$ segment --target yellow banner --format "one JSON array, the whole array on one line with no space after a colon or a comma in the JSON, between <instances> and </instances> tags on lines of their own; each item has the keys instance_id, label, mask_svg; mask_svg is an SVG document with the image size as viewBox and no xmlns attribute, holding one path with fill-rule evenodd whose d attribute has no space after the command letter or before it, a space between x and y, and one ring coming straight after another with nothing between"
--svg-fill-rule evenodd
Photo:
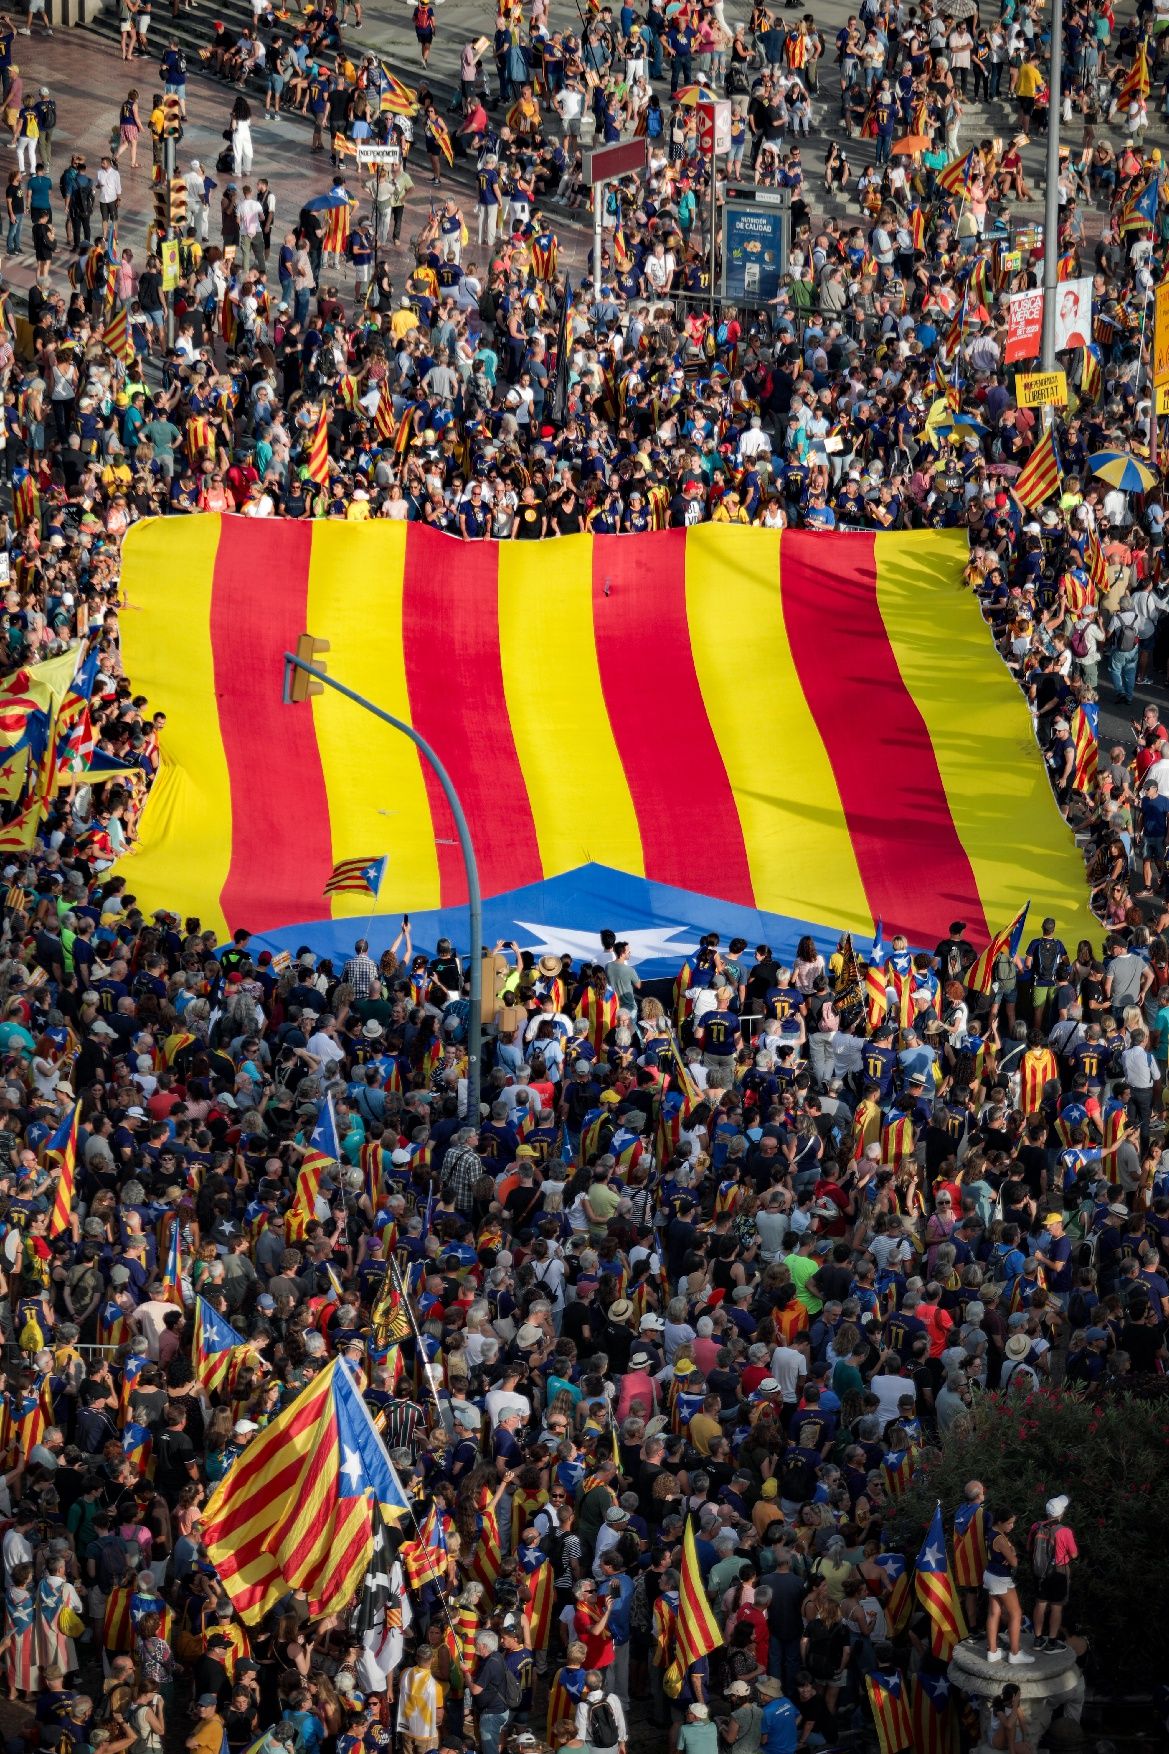
<instances>
[{"instance_id":1,"label":"yellow banner","mask_svg":"<svg viewBox=\"0 0 1169 1754\"><path fill-rule=\"evenodd\" d=\"M1156 287L1155 298L1152 377L1153 384L1159 389L1169 383L1169 282L1163 282Z\"/></svg>"},{"instance_id":2,"label":"yellow banner","mask_svg":"<svg viewBox=\"0 0 1169 1754\"><path fill-rule=\"evenodd\" d=\"M1067 377L1064 371L1017 376L1015 384L1016 403L1021 407L1066 406L1068 402L1068 392Z\"/></svg>"},{"instance_id":3,"label":"yellow banner","mask_svg":"<svg viewBox=\"0 0 1169 1754\"><path fill-rule=\"evenodd\" d=\"M161 275L163 289L168 292L177 289L180 281L180 268L179 245L177 240L165 240L160 243Z\"/></svg>"}]
</instances>

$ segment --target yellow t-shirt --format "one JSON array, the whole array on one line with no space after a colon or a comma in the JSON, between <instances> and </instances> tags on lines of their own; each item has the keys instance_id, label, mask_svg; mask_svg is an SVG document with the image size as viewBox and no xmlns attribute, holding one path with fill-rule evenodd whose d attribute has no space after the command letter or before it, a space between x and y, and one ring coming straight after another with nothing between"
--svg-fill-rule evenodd
<instances>
[{"instance_id":1,"label":"yellow t-shirt","mask_svg":"<svg viewBox=\"0 0 1169 1754\"><path fill-rule=\"evenodd\" d=\"M1034 97L1043 84L1041 72L1032 62L1025 61L1018 71L1016 86L1016 95L1021 98L1027 98Z\"/></svg>"}]
</instances>

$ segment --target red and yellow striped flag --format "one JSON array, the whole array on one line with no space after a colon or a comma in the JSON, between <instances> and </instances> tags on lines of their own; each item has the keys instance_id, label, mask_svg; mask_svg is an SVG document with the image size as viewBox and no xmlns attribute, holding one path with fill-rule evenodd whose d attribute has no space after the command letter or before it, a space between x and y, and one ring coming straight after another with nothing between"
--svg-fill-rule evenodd
<instances>
[{"instance_id":1,"label":"red and yellow striped flag","mask_svg":"<svg viewBox=\"0 0 1169 1754\"><path fill-rule=\"evenodd\" d=\"M129 364L135 357L134 347L129 333L126 309L122 307L114 311L107 320L104 326L102 339L105 346L125 363Z\"/></svg>"},{"instance_id":2,"label":"red and yellow striped flag","mask_svg":"<svg viewBox=\"0 0 1169 1754\"><path fill-rule=\"evenodd\" d=\"M676 1641L678 1658L684 1669L721 1645L724 1641L702 1578L695 1543L692 1520L688 1518L685 1525L680 1573Z\"/></svg>"},{"instance_id":3,"label":"red and yellow striped flag","mask_svg":"<svg viewBox=\"0 0 1169 1754\"><path fill-rule=\"evenodd\" d=\"M904 1681L900 1672L886 1673L876 1671L866 1676L866 1683L872 1715L880 1746L880 1754L901 1754L913 1745L913 1733Z\"/></svg>"},{"instance_id":4,"label":"red and yellow striped flag","mask_svg":"<svg viewBox=\"0 0 1169 1754\"><path fill-rule=\"evenodd\" d=\"M969 152L951 161L937 174L936 181L937 185L950 195L965 195L973 172L975 152L972 148Z\"/></svg>"},{"instance_id":5,"label":"red and yellow striped flag","mask_svg":"<svg viewBox=\"0 0 1169 1754\"><path fill-rule=\"evenodd\" d=\"M290 1591L303 1591L313 1618L345 1608L357 1592L374 1546L373 1518L379 1514L397 1520L410 1512L407 1500L355 1380L344 1361L335 1360L252 1440L213 1493L202 1514L207 1553L234 1608L244 1622L256 1622Z\"/></svg>"},{"instance_id":6,"label":"red and yellow striped flag","mask_svg":"<svg viewBox=\"0 0 1169 1754\"><path fill-rule=\"evenodd\" d=\"M316 426L309 444L307 456L307 466L309 477L319 486L327 485L329 477L328 422L326 402L322 399Z\"/></svg>"},{"instance_id":7,"label":"red and yellow striped flag","mask_svg":"<svg viewBox=\"0 0 1169 1754\"><path fill-rule=\"evenodd\" d=\"M76 1161L81 1103L77 1102L71 1113L66 1115L44 1147L43 1160L46 1166L55 1165L57 1173L57 1184L48 1229L49 1237L55 1237L69 1230L73 1203Z\"/></svg>"},{"instance_id":8,"label":"red and yellow striped flag","mask_svg":"<svg viewBox=\"0 0 1169 1754\"><path fill-rule=\"evenodd\" d=\"M1038 442L1014 483L1013 491L1016 498L1025 508L1034 510L1057 490L1060 480L1060 467L1053 428L1048 430Z\"/></svg>"},{"instance_id":9,"label":"red and yellow striped flag","mask_svg":"<svg viewBox=\"0 0 1169 1754\"><path fill-rule=\"evenodd\" d=\"M972 991L984 994L991 992L995 980L994 967L999 958L1004 955L1012 958L1016 955L1029 908L1028 901L1006 927L996 934L972 966L967 977L968 988Z\"/></svg>"},{"instance_id":10,"label":"red and yellow striped flag","mask_svg":"<svg viewBox=\"0 0 1169 1754\"><path fill-rule=\"evenodd\" d=\"M1082 863L1051 793L1016 684L1004 670L972 593L960 588L968 554L960 531L872 535L704 525L637 536L581 535L543 544L462 542L415 522L203 518L141 521L123 543L125 588L141 606L122 631L126 667L170 703L166 737L171 788L146 802L131 870L139 906L195 913L223 937L243 918L259 933L391 912L466 907L466 878L444 792L399 733L336 737L322 702L302 713L257 688L245 699L216 686L216 673L265 674L303 628L331 641L330 670L366 694L396 676L395 713L441 751L468 821L486 897L555 883L599 930L617 905L659 885L868 939L876 918L912 943L938 942L958 916L980 944L1035 890L1069 938L1095 937ZM629 650L649 640L702 799L704 833L681 846L659 745L625 684ZM740 694L716 659L720 601L738 592L770 672L781 679L753 742L743 729ZM393 859L379 896L322 895L337 858L385 844L385 827L352 785L353 761L374 756L394 793ZM537 641L558 642L575 679L549 709L533 701L528 655ZM460 672L476 675L476 688L454 691L434 656L434 627L451 628ZM355 566L377 574L385 615L361 616L351 590ZM241 807L258 738L267 752L265 796ZM829 805L808 819L806 786L783 751L790 749ZM589 1024L604 1034L615 1002L602 995ZM588 863L582 865L580 810L589 811ZM498 835L499 797L510 798L507 836ZM880 766L882 809L872 809L872 775ZM588 802L601 784L607 805L599 815ZM182 567L182 603L166 586Z\"/></svg>"},{"instance_id":11,"label":"red and yellow striped flag","mask_svg":"<svg viewBox=\"0 0 1169 1754\"><path fill-rule=\"evenodd\" d=\"M1151 87L1147 40L1143 40L1137 50L1132 63L1119 89L1115 100L1117 109L1127 108L1130 103L1149 98Z\"/></svg>"}]
</instances>

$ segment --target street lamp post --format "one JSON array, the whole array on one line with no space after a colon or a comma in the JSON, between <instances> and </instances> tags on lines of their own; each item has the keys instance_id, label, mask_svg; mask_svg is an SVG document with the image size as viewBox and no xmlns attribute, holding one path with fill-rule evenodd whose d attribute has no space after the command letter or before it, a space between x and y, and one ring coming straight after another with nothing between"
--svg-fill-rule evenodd
<instances>
[{"instance_id":1,"label":"street lamp post","mask_svg":"<svg viewBox=\"0 0 1169 1754\"><path fill-rule=\"evenodd\" d=\"M452 812L464 864L468 891L468 924L470 944L467 1094L467 1125L479 1128L480 1112L482 1025L482 900L476 859L467 821L457 791L436 751L414 728L330 676L323 667L303 655L284 652L285 675L284 696L286 705L297 702L327 686L408 737L428 760L439 781ZM325 644L304 635L300 643L316 654ZM301 674L317 684L300 681Z\"/></svg>"},{"instance_id":2,"label":"street lamp post","mask_svg":"<svg viewBox=\"0 0 1169 1754\"><path fill-rule=\"evenodd\" d=\"M1062 74L1062 23L1061 0L1051 0L1051 32L1044 224L1043 318L1041 367L1046 374L1055 371L1056 303L1058 288L1059 240L1059 145ZM1051 411L1047 410L1047 423L1050 424Z\"/></svg>"}]
</instances>

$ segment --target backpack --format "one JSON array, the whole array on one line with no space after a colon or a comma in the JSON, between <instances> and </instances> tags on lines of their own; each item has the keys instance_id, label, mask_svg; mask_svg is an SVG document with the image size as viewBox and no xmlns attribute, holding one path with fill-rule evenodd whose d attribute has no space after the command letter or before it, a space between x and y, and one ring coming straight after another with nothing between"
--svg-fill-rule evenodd
<instances>
[{"instance_id":1,"label":"backpack","mask_svg":"<svg viewBox=\"0 0 1169 1754\"><path fill-rule=\"evenodd\" d=\"M1083 629L1077 627L1071 634L1069 643L1072 654L1081 659L1088 657L1089 646Z\"/></svg>"},{"instance_id":2,"label":"backpack","mask_svg":"<svg viewBox=\"0 0 1169 1754\"><path fill-rule=\"evenodd\" d=\"M618 1744L619 1738L616 1720L607 1697L600 1702L590 1707L588 1718L589 1731L588 1740L593 1748L611 1748Z\"/></svg>"},{"instance_id":3,"label":"backpack","mask_svg":"<svg viewBox=\"0 0 1169 1754\"><path fill-rule=\"evenodd\" d=\"M50 98L42 101L42 116L40 120L40 125L43 131L55 129L58 120L56 103L54 99Z\"/></svg>"},{"instance_id":4,"label":"backpack","mask_svg":"<svg viewBox=\"0 0 1169 1754\"><path fill-rule=\"evenodd\" d=\"M1030 1545L1030 1557L1032 1569L1037 1580L1041 1580L1055 1567L1055 1531L1058 1525L1054 1518L1038 1523L1032 1533Z\"/></svg>"},{"instance_id":5,"label":"backpack","mask_svg":"<svg viewBox=\"0 0 1169 1754\"><path fill-rule=\"evenodd\" d=\"M1135 618L1131 612L1126 612L1127 620L1118 615L1115 629L1116 649L1122 653L1130 653L1137 649L1139 642L1134 625Z\"/></svg>"},{"instance_id":6,"label":"backpack","mask_svg":"<svg viewBox=\"0 0 1169 1754\"><path fill-rule=\"evenodd\" d=\"M1037 942L1034 957L1034 976L1036 985L1045 986L1053 983L1056 970L1062 954L1062 945L1056 940L1041 939Z\"/></svg>"},{"instance_id":7,"label":"backpack","mask_svg":"<svg viewBox=\"0 0 1169 1754\"><path fill-rule=\"evenodd\" d=\"M521 1684L516 1674L509 1668L505 1668L505 1672L502 1691L508 1711L517 1710L522 1701L523 1691ZM616 1741L615 1733L612 1740Z\"/></svg>"}]
</instances>

